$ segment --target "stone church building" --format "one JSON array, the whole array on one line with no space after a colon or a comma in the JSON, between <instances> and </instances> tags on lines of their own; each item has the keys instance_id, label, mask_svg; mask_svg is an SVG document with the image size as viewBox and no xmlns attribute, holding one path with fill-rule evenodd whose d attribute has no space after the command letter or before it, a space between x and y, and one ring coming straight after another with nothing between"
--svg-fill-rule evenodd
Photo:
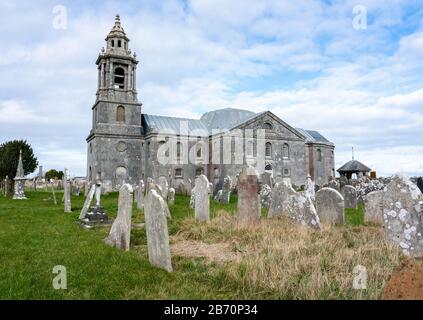
<instances>
[{"instance_id":1,"label":"stone church building","mask_svg":"<svg viewBox=\"0 0 423 320\"><path fill-rule=\"evenodd\" d=\"M129 40L117 15L114 27L106 38L107 46L101 50L96 62L98 69L98 86L95 103L92 108L92 128L87 139L88 148L87 167L87 176L89 181L101 180L106 190L116 189L124 183L138 184L140 179L166 177L171 185L176 189L183 183L193 182L196 176L203 173L216 185L221 184L224 177L229 175L234 180L246 162L252 164L256 163L258 158L263 159L261 170L272 174L275 179L285 179L297 186L303 186L309 173L319 186L327 183L330 176L335 176L334 163L334 145L318 132L294 128L269 111L256 113L250 111L230 108L207 112L199 119L188 119L147 114L142 112L142 105L137 98L136 81L138 61L136 55L129 48ZM231 136L236 134L247 138L239 146Z\"/></svg>"}]
</instances>

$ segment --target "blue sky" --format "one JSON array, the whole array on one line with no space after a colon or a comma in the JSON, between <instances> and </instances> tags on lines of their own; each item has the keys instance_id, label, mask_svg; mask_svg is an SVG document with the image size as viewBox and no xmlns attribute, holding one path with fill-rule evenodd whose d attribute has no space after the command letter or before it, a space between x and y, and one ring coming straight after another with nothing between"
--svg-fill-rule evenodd
<instances>
[{"instance_id":1,"label":"blue sky","mask_svg":"<svg viewBox=\"0 0 423 320\"><path fill-rule=\"evenodd\" d=\"M97 81L95 61L113 24L115 14L120 13L123 26L131 40L130 45L141 60L137 82L139 97L143 104L143 112L197 118L207 111L225 107L242 108L257 112L270 110L293 126L319 131L336 144L336 168L351 158L351 147L355 148L357 158L384 176L399 172L411 175L423 175L423 7L422 1L401 0L322 1L314 0L284 1L222 0L170 1L25 1L0 0L0 26L2 33L0 58L0 143L15 138L27 139L33 146L41 164L47 169L68 167L73 175L85 175L86 139L91 126L91 107L94 101ZM367 11L367 28L358 30L353 27L353 7L363 5ZM63 4L67 13L67 29L55 29L53 7Z\"/></svg>"}]
</instances>

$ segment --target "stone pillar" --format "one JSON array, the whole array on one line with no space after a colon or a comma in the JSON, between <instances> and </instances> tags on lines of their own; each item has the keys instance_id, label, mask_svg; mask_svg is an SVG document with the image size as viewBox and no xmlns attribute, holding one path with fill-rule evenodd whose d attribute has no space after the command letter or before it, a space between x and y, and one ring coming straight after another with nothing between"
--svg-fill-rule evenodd
<instances>
[{"instance_id":1,"label":"stone pillar","mask_svg":"<svg viewBox=\"0 0 423 320\"><path fill-rule=\"evenodd\" d=\"M194 188L192 194L194 198L195 216L196 220L201 221L210 221L210 187L209 182L207 178L204 174L202 174L196 178Z\"/></svg>"},{"instance_id":2,"label":"stone pillar","mask_svg":"<svg viewBox=\"0 0 423 320\"><path fill-rule=\"evenodd\" d=\"M71 198L70 187L68 179L68 171L65 167L64 172L63 179L64 197L64 212L66 213L70 213L71 211Z\"/></svg>"},{"instance_id":3,"label":"stone pillar","mask_svg":"<svg viewBox=\"0 0 423 320\"><path fill-rule=\"evenodd\" d=\"M249 166L243 168L239 176L237 185L238 191L237 216L237 222L241 224L256 224L260 222L261 210L260 200L259 195L259 177L257 171L253 167Z\"/></svg>"}]
</instances>

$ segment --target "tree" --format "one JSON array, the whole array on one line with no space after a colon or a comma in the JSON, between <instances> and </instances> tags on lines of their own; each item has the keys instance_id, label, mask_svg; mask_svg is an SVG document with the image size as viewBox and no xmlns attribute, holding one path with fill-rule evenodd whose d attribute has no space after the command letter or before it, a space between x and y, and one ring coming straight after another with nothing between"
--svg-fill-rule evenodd
<instances>
[{"instance_id":1,"label":"tree","mask_svg":"<svg viewBox=\"0 0 423 320\"><path fill-rule=\"evenodd\" d=\"M54 169L50 169L52 170L47 171L45 175L46 180L49 181L52 179L62 179L64 174L63 171L58 171Z\"/></svg>"},{"instance_id":2,"label":"tree","mask_svg":"<svg viewBox=\"0 0 423 320\"><path fill-rule=\"evenodd\" d=\"M32 147L28 144L26 140L14 140L12 141L6 142L0 145L0 178L3 179L7 176L11 179L15 177L17 169L19 158L20 150L22 150L22 160L23 164L24 174L27 175L35 171L38 165L38 161L33 152Z\"/></svg>"}]
</instances>

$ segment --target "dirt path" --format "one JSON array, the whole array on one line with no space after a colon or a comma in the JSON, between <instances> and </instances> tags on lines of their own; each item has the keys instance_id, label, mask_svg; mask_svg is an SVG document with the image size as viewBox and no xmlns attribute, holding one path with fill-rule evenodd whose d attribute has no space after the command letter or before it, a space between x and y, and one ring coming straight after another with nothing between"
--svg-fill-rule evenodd
<instances>
[{"instance_id":1,"label":"dirt path","mask_svg":"<svg viewBox=\"0 0 423 320\"><path fill-rule=\"evenodd\" d=\"M423 300L423 263L413 260L406 260L403 264L400 269L394 272L391 276L386 287L385 287L383 295L383 299L388 300Z\"/></svg>"}]
</instances>

